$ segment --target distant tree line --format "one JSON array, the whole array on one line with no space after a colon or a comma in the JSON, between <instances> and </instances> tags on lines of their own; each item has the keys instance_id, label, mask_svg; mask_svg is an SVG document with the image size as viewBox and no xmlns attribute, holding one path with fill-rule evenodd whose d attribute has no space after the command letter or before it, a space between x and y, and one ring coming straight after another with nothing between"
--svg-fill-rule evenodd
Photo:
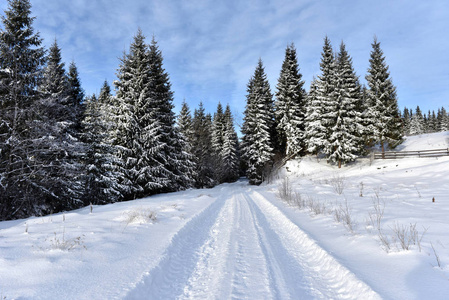
<instances>
[{"instance_id":1,"label":"distant tree line","mask_svg":"<svg viewBox=\"0 0 449 300\"><path fill-rule=\"evenodd\" d=\"M426 133L430 133L446 131L449 129L449 118L446 109L443 107L437 110L437 113L429 110L427 114L422 112L419 106L417 106L414 114L412 109L405 108L402 114L403 124L403 129L404 135L417 135Z\"/></svg>"}]
</instances>

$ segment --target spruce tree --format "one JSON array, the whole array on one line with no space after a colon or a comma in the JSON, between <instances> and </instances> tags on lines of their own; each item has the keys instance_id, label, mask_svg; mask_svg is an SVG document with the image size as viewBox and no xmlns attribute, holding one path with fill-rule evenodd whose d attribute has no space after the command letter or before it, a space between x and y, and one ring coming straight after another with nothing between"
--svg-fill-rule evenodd
<instances>
[{"instance_id":1,"label":"spruce tree","mask_svg":"<svg viewBox=\"0 0 449 300\"><path fill-rule=\"evenodd\" d=\"M211 146L211 132L212 128L211 116L206 114L202 101L194 112L194 115L192 123L193 134L192 143L192 151L195 161L195 187L200 188L207 188L215 186L216 184L214 172L214 161L213 150Z\"/></svg>"},{"instance_id":2,"label":"spruce tree","mask_svg":"<svg viewBox=\"0 0 449 300\"><path fill-rule=\"evenodd\" d=\"M122 200L123 196L122 191L126 189L119 184L123 181L119 171L120 161L116 154L116 149L111 142L109 132L112 125L108 109L112 96L109 84L105 81L101 89L98 99L93 95L86 100L85 107L84 116L82 124L83 132L82 136L86 146L86 150L84 158L85 169L83 202L86 206L90 203L97 204L101 204L110 203Z\"/></svg>"},{"instance_id":3,"label":"spruce tree","mask_svg":"<svg viewBox=\"0 0 449 300\"><path fill-rule=\"evenodd\" d=\"M120 184L127 185L129 190L125 191L125 200L134 199L149 194L154 190L164 187L168 182L158 175L164 167L153 160L152 153L158 153L161 137L157 133L159 124L153 120L150 104L149 86L149 62L145 37L139 29L131 44L129 54L124 54L117 74L118 80L114 82L116 89L115 110L114 108L116 125L113 131L113 141L119 150L123 168L120 177L125 180Z\"/></svg>"},{"instance_id":4,"label":"spruce tree","mask_svg":"<svg viewBox=\"0 0 449 300\"><path fill-rule=\"evenodd\" d=\"M179 133L183 135L185 140L189 142L190 145L192 142L193 131L192 126L192 118L189 106L188 105L185 101L185 100L182 102L182 106L180 112L177 119L177 124L179 129Z\"/></svg>"},{"instance_id":5,"label":"spruce tree","mask_svg":"<svg viewBox=\"0 0 449 300\"><path fill-rule=\"evenodd\" d=\"M372 129L373 137L374 141L380 143L383 153L386 145L393 148L402 142L402 125L400 120L396 93L396 89L392 82L385 59L383 52L380 47L380 44L375 37L372 45L372 49L369 62L370 64L366 78L369 87L368 94L369 100L373 106L372 117L376 121Z\"/></svg>"},{"instance_id":6,"label":"spruce tree","mask_svg":"<svg viewBox=\"0 0 449 300\"><path fill-rule=\"evenodd\" d=\"M409 109L405 107L403 113L402 117L403 123L403 134L405 135L409 135L410 129L411 115L410 117Z\"/></svg>"},{"instance_id":7,"label":"spruce tree","mask_svg":"<svg viewBox=\"0 0 449 300\"><path fill-rule=\"evenodd\" d=\"M442 108L438 110L437 118L438 126L438 131L447 131L449 127L448 126L448 118L446 110L444 107L440 107Z\"/></svg>"},{"instance_id":8,"label":"spruce tree","mask_svg":"<svg viewBox=\"0 0 449 300\"><path fill-rule=\"evenodd\" d=\"M259 61L254 74L249 81L247 91L247 101L245 113L244 122L242 129L243 134L242 145L242 152L247 168L246 173L250 184L260 184L267 179L271 171L273 155L273 143L274 121L273 102L269 84L263 66L262 60Z\"/></svg>"},{"instance_id":9,"label":"spruce tree","mask_svg":"<svg viewBox=\"0 0 449 300\"><path fill-rule=\"evenodd\" d=\"M326 138L326 129L323 123L323 119L322 118L324 107L322 103L318 97L318 81L314 78L311 83L308 95L306 120L305 138L308 152L317 155L321 149L323 149L325 144Z\"/></svg>"},{"instance_id":10,"label":"spruce tree","mask_svg":"<svg viewBox=\"0 0 449 300\"><path fill-rule=\"evenodd\" d=\"M222 148L220 152L220 156L222 164L221 182L234 182L239 178L240 168L239 146L237 133L235 131L234 127L232 114L229 105L227 105L224 114L224 128L223 143Z\"/></svg>"},{"instance_id":11,"label":"spruce tree","mask_svg":"<svg viewBox=\"0 0 449 300\"><path fill-rule=\"evenodd\" d=\"M361 118L361 114L357 107L361 97L361 92L359 82L352 65L352 60L346 50L344 43L342 41L337 59L336 78L336 85L334 89L334 93L336 101L336 120L334 125L331 129L331 134L329 138L328 160L332 162L337 162L339 167L344 163L353 161L360 152L363 145L362 142L361 132L363 132L363 127Z\"/></svg>"},{"instance_id":12,"label":"spruce tree","mask_svg":"<svg viewBox=\"0 0 449 300\"><path fill-rule=\"evenodd\" d=\"M39 96L37 89L38 81L41 77L44 63L44 50L41 45L41 39L32 26L34 19L31 15L31 5L29 0L8 0L8 7L2 17L3 28L0 32L0 113L1 117L0 124L0 220L24 217L40 212L39 205L44 204L36 199L45 192L44 187L39 184L42 166L37 164L34 159L38 151L38 139L41 134L36 128L40 121L36 112Z\"/></svg>"},{"instance_id":13,"label":"spruce tree","mask_svg":"<svg viewBox=\"0 0 449 300\"><path fill-rule=\"evenodd\" d=\"M219 183L222 183L223 175L224 177L225 167L223 163L221 154L223 147L224 142L225 126L225 121L224 117L223 108L220 102L218 102L217 110L213 117L211 135L211 143L214 159L215 180Z\"/></svg>"},{"instance_id":14,"label":"spruce tree","mask_svg":"<svg viewBox=\"0 0 449 300\"><path fill-rule=\"evenodd\" d=\"M309 99L306 134L308 141L308 151L317 154L321 151L329 156L332 151L330 144L330 137L332 133L332 129L335 125L337 118L336 112L337 110L337 105L335 92L336 82L336 64L330 40L325 36L323 50L320 65L321 74L312 84L310 93L312 93Z\"/></svg>"},{"instance_id":15,"label":"spruce tree","mask_svg":"<svg viewBox=\"0 0 449 300\"><path fill-rule=\"evenodd\" d=\"M280 150L283 156L289 156L303 154L306 147L304 139L305 123L306 93L303 87L304 83L299 69L295 46L292 44L286 47L285 56L277 86L275 108L275 112L277 128L277 136Z\"/></svg>"},{"instance_id":16,"label":"spruce tree","mask_svg":"<svg viewBox=\"0 0 449 300\"><path fill-rule=\"evenodd\" d=\"M186 146L185 141L178 130L175 126L176 119L173 110L173 93L171 90L171 85L168 74L163 67L163 57L154 36L149 46L148 57L149 55L149 67L150 77L149 88L151 103L149 107L152 110L153 120L159 124L158 133L161 137L160 141L162 146L159 150L161 154L158 159L158 162L165 167L159 174L164 177L164 182L168 182L158 191L163 192L176 191L191 187L193 183L194 169L194 165L193 158L184 150Z\"/></svg>"},{"instance_id":17,"label":"spruce tree","mask_svg":"<svg viewBox=\"0 0 449 300\"><path fill-rule=\"evenodd\" d=\"M47 59L47 63L39 89L41 93L41 99L39 109L42 121L41 151L36 157L46 168L41 182L48 192L45 198L49 211L58 211L76 208L82 205L81 199L82 189L81 177L82 173L81 157L84 150L84 145L79 139L77 109L70 100L68 78L61 57L61 51L55 39L50 49Z\"/></svg>"},{"instance_id":18,"label":"spruce tree","mask_svg":"<svg viewBox=\"0 0 449 300\"><path fill-rule=\"evenodd\" d=\"M83 117L84 103L84 91L81 85L81 82L79 76L78 70L74 61L72 61L69 66L67 75L68 87L68 92L69 102L73 105L75 113L75 123L77 130L79 127Z\"/></svg>"}]
</instances>

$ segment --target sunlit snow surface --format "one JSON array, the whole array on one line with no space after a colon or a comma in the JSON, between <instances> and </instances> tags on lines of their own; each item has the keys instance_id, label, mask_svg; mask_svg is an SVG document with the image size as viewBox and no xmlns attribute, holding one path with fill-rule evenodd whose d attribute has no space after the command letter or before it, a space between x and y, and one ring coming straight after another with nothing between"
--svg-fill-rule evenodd
<instances>
[{"instance_id":1,"label":"sunlit snow surface","mask_svg":"<svg viewBox=\"0 0 449 300\"><path fill-rule=\"evenodd\" d=\"M249 186L245 180L204 190L192 190L110 205L89 207L63 214L0 223L0 297L8 299L328 299L447 299L449 292L449 157L433 158L411 158L387 161L363 159L340 169L308 156L301 161L289 161L275 182L258 187ZM370 219L377 198L385 205L381 225L384 235L394 237L394 229L415 224L422 239L420 245L412 245L408 251L403 251L397 241L392 240L388 253ZM317 215L308 208L301 209L287 204L278 198L278 187L286 175L292 188L301 198L321 203L327 212ZM401 151L447 148L449 136L447 132L411 137L400 147ZM353 234L336 221L331 211L347 202L355 225ZM341 177L344 184L342 195L337 194L332 182Z\"/></svg>"}]
</instances>

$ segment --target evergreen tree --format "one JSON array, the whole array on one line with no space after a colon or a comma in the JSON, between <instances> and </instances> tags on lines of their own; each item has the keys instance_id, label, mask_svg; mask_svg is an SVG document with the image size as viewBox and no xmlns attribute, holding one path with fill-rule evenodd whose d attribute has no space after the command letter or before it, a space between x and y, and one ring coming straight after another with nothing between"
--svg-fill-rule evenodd
<instances>
[{"instance_id":1,"label":"evergreen tree","mask_svg":"<svg viewBox=\"0 0 449 300\"><path fill-rule=\"evenodd\" d=\"M448 118L447 113L444 107L442 107L442 108L438 110L437 118L438 126L438 131L447 131L448 129Z\"/></svg>"},{"instance_id":2,"label":"evergreen tree","mask_svg":"<svg viewBox=\"0 0 449 300\"><path fill-rule=\"evenodd\" d=\"M64 68L64 64L61 60L61 51L55 40L50 49L41 84L39 88L41 92L41 99L39 108L39 112L42 121L41 126L42 136L40 139L42 150L35 156L36 161L40 161L46 167L41 182L49 192L45 198L49 211L60 211L64 209L71 209L76 208L82 205L81 199L82 191L81 177L82 173L81 156L84 150L84 145L78 140L79 134L77 127L78 123L77 109L70 100L69 95L69 87L66 73Z\"/></svg>"},{"instance_id":3,"label":"evergreen tree","mask_svg":"<svg viewBox=\"0 0 449 300\"><path fill-rule=\"evenodd\" d=\"M404 110L402 117L403 123L403 129L404 135L409 135L410 133L410 127L411 117L409 111L409 109L405 107Z\"/></svg>"},{"instance_id":4,"label":"evergreen tree","mask_svg":"<svg viewBox=\"0 0 449 300\"><path fill-rule=\"evenodd\" d=\"M234 127L232 114L229 105L227 105L224 114L224 126L223 145L220 154L222 164L222 168L221 182L234 182L239 178L240 168L239 146L237 133L235 131Z\"/></svg>"},{"instance_id":5,"label":"evergreen tree","mask_svg":"<svg viewBox=\"0 0 449 300\"><path fill-rule=\"evenodd\" d=\"M310 113L312 110L316 111L308 115L307 124L308 122L307 135L309 140L308 147L310 152L317 153L322 151L328 156L332 151L330 144L330 137L332 133L331 129L335 126L337 118L337 105L335 92L336 82L336 64L331 44L327 36L325 36L323 50L320 65L321 74L314 83L313 89L314 89L312 97L309 101L311 105L308 110Z\"/></svg>"},{"instance_id":6,"label":"evergreen tree","mask_svg":"<svg viewBox=\"0 0 449 300\"><path fill-rule=\"evenodd\" d=\"M346 50L344 43L342 42L340 47L340 51L337 58L336 81L336 85L334 89L334 93L336 100L336 121L334 125L331 129L331 134L329 141L328 160L332 162L337 162L340 168L342 163L353 161L361 151L362 145L360 133L363 131L360 111L357 110L357 106L360 101L361 96L361 92L357 77L352 66L352 60Z\"/></svg>"},{"instance_id":7,"label":"evergreen tree","mask_svg":"<svg viewBox=\"0 0 449 300\"><path fill-rule=\"evenodd\" d=\"M39 134L36 126L40 124L39 116L36 112L39 96L37 89L38 80L41 76L44 63L44 50L41 46L41 40L38 33L34 33L32 25L34 18L30 16L31 12L31 5L29 0L8 0L8 7L1 19L4 27L0 32L0 113L1 117L0 124L0 219L10 219L23 217L40 212L38 206L44 203L38 201L39 196L46 192L45 188L39 183L43 166L37 164L34 159L39 150Z\"/></svg>"},{"instance_id":8,"label":"evergreen tree","mask_svg":"<svg viewBox=\"0 0 449 300\"><path fill-rule=\"evenodd\" d=\"M193 134L192 123L192 118L188 104L184 101L183 101L179 116L178 116L177 120L177 124L179 129L179 133L183 135L185 140L191 145L192 143Z\"/></svg>"},{"instance_id":9,"label":"evergreen tree","mask_svg":"<svg viewBox=\"0 0 449 300\"><path fill-rule=\"evenodd\" d=\"M276 100L275 105L275 113L277 128L277 133L279 146L281 153L285 156L289 156L303 154L306 147L304 139L305 123L306 93L303 87L304 83L299 69L295 46L292 44L286 47L285 56L277 86Z\"/></svg>"},{"instance_id":10,"label":"evergreen tree","mask_svg":"<svg viewBox=\"0 0 449 300\"><path fill-rule=\"evenodd\" d=\"M306 123L305 138L307 145L308 152L315 154L318 154L320 150L324 147L326 139L326 129L324 126L322 117L323 113L324 107L322 103L318 97L318 81L314 78L311 83L308 96L307 112L306 117Z\"/></svg>"},{"instance_id":11,"label":"evergreen tree","mask_svg":"<svg viewBox=\"0 0 449 300\"><path fill-rule=\"evenodd\" d=\"M90 203L97 204L101 204L110 203L122 200L123 196L122 191L126 189L119 184L123 181L120 177L120 172L117 172L117 168L120 164L120 160L115 155L116 149L112 144L109 138L109 130L112 126L110 117L108 113L108 106L112 97L109 84L105 81L99 95L98 100L94 95L86 100L86 107L82 124L83 132L83 140L86 145L86 149L84 161L85 166L84 187L83 201L86 206Z\"/></svg>"},{"instance_id":12,"label":"evergreen tree","mask_svg":"<svg viewBox=\"0 0 449 300\"><path fill-rule=\"evenodd\" d=\"M244 123L242 129L243 134L242 145L242 152L247 168L246 172L250 184L260 184L267 178L271 170L273 155L273 135L274 121L273 102L269 84L264 69L262 61L259 61L254 74L248 84L247 93L247 103L245 112Z\"/></svg>"},{"instance_id":13,"label":"evergreen tree","mask_svg":"<svg viewBox=\"0 0 449 300\"><path fill-rule=\"evenodd\" d=\"M118 80L114 82L116 87L115 112L116 125L113 136L113 140L119 150L123 168L120 177L125 180L121 183L129 187L125 194L125 201L148 195L168 184L168 180L159 175L164 171L164 165L154 160L153 154L160 155L161 136L157 133L160 125L154 119L149 91L150 74L149 69L149 59L144 36L140 30L135 36L131 45L129 54L124 54L117 74Z\"/></svg>"},{"instance_id":14,"label":"evergreen tree","mask_svg":"<svg viewBox=\"0 0 449 300\"><path fill-rule=\"evenodd\" d=\"M432 111L431 115L429 110L429 127L430 131L428 132L437 132L438 130L438 123L437 118L435 112L436 111Z\"/></svg>"},{"instance_id":15,"label":"evergreen tree","mask_svg":"<svg viewBox=\"0 0 449 300\"><path fill-rule=\"evenodd\" d=\"M120 66L118 76L119 80L115 82L117 89L116 103L117 107L117 128L114 139L121 150L121 157L124 167L126 181L131 184L126 198L131 199L161 192L174 191L191 186L193 166L189 156L183 150L185 143L175 126L175 116L172 110L173 95L168 75L163 68L163 62L162 55L154 38L148 47L145 43L145 38L140 29L130 47L130 53L125 55Z\"/></svg>"},{"instance_id":16,"label":"evergreen tree","mask_svg":"<svg viewBox=\"0 0 449 300\"><path fill-rule=\"evenodd\" d=\"M221 153L223 148L224 141L225 127L225 121L224 117L223 108L220 102L218 104L216 113L214 115L212 123L211 139L211 143L214 159L215 166L214 167L215 180L219 183L223 183L222 179L224 174L225 168L223 164Z\"/></svg>"},{"instance_id":17,"label":"evergreen tree","mask_svg":"<svg viewBox=\"0 0 449 300\"><path fill-rule=\"evenodd\" d=\"M69 95L69 99L75 107L79 106L83 103L84 97L84 91L81 86L81 82L79 76L78 70L74 61L72 61L69 66L68 76L67 80L68 80L69 89L68 93Z\"/></svg>"},{"instance_id":18,"label":"evergreen tree","mask_svg":"<svg viewBox=\"0 0 449 300\"><path fill-rule=\"evenodd\" d=\"M386 144L393 148L402 142L402 138L401 121L399 117L399 113L397 101L396 90L390 77L383 53L380 47L380 43L375 38L372 44L372 49L370 56L370 65L366 79L369 87L368 96L373 106L373 118L376 122L373 127L373 139L381 145L383 152Z\"/></svg>"},{"instance_id":19,"label":"evergreen tree","mask_svg":"<svg viewBox=\"0 0 449 300\"><path fill-rule=\"evenodd\" d=\"M207 188L215 186L216 184L214 173L214 161L213 150L211 144L211 130L212 124L210 115L206 115L204 107L201 101L197 110L195 108L192 126L193 130L192 149L193 157L194 155L196 169L195 170L196 177L195 178L195 187L200 188Z\"/></svg>"},{"instance_id":20,"label":"evergreen tree","mask_svg":"<svg viewBox=\"0 0 449 300\"><path fill-rule=\"evenodd\" d=\"M72 61L69 66L67 77L68 85L68 92L69 102L73 105L75 113L75 120L76 128L78 129L81 121L83 117L84 104L84 90L82 89L78 71L75 62Z\"/></svg>"},{"instance_id":21,"label":"evergreen tree","mask_svg":"<svg viewBox=\"0 0 449 300\"><path fill-rule=\"evenodd\" d=\"M184 140L175 125L176 119L173 110L173 93L171 90L171 85L168 74L163 67L163 57L155 39L153 38L149 46L149 63L150 81L149 88L151 99L151 109L156 122L160 125L158 133L161 137L160 143L164 146L159 150L161 154L158 161L166 167L161 174L167 179L167 184L160 190L161 192L176 191L193 186L194 167L193 157L183 150L186 148L186 140Z\"/></svg>"}]
</instances>

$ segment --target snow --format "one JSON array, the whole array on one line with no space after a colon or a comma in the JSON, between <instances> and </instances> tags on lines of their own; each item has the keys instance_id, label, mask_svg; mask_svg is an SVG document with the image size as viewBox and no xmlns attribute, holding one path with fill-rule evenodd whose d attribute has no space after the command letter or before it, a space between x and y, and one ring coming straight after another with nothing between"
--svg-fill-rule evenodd
<instances>
[{"instance_id":1,"label":"snow","mask_svg":"<svg viewBox=\"0 0 449 300\"><path fill-rule=\"evenodd\" d=\"M299 161L291 161L280 171L279 180L257 187L249 186L245 180L208 189L194 190L154 196L138 200L86 208L64 213L13 221L0 222L0 298L13 299L301 299L445 299L449 293L449 218L449 201L447 175L449 171L449 157L378 160L360 159L339 169L313 157L307 157ZM449 132L409 137L400 147L401 151L448 148ZM293 190L304 199L320 203L326 210L319 214L306 207L300 209L281 200L278 194L279 187L286 176ZM391 239L395 229L415 223L421 239L420 245L411 245L410 250L402 250L398 242ZM390 250L380 241L375 224L370 221L377 199L384 210L381 225L384 235L390 239ZM341 223L336 222L332 211L344 203L348 205L354 227L352 232ZM338 181L343 183L342 193L338 194L333 186Z\"/></svg>"}]
</instances>

